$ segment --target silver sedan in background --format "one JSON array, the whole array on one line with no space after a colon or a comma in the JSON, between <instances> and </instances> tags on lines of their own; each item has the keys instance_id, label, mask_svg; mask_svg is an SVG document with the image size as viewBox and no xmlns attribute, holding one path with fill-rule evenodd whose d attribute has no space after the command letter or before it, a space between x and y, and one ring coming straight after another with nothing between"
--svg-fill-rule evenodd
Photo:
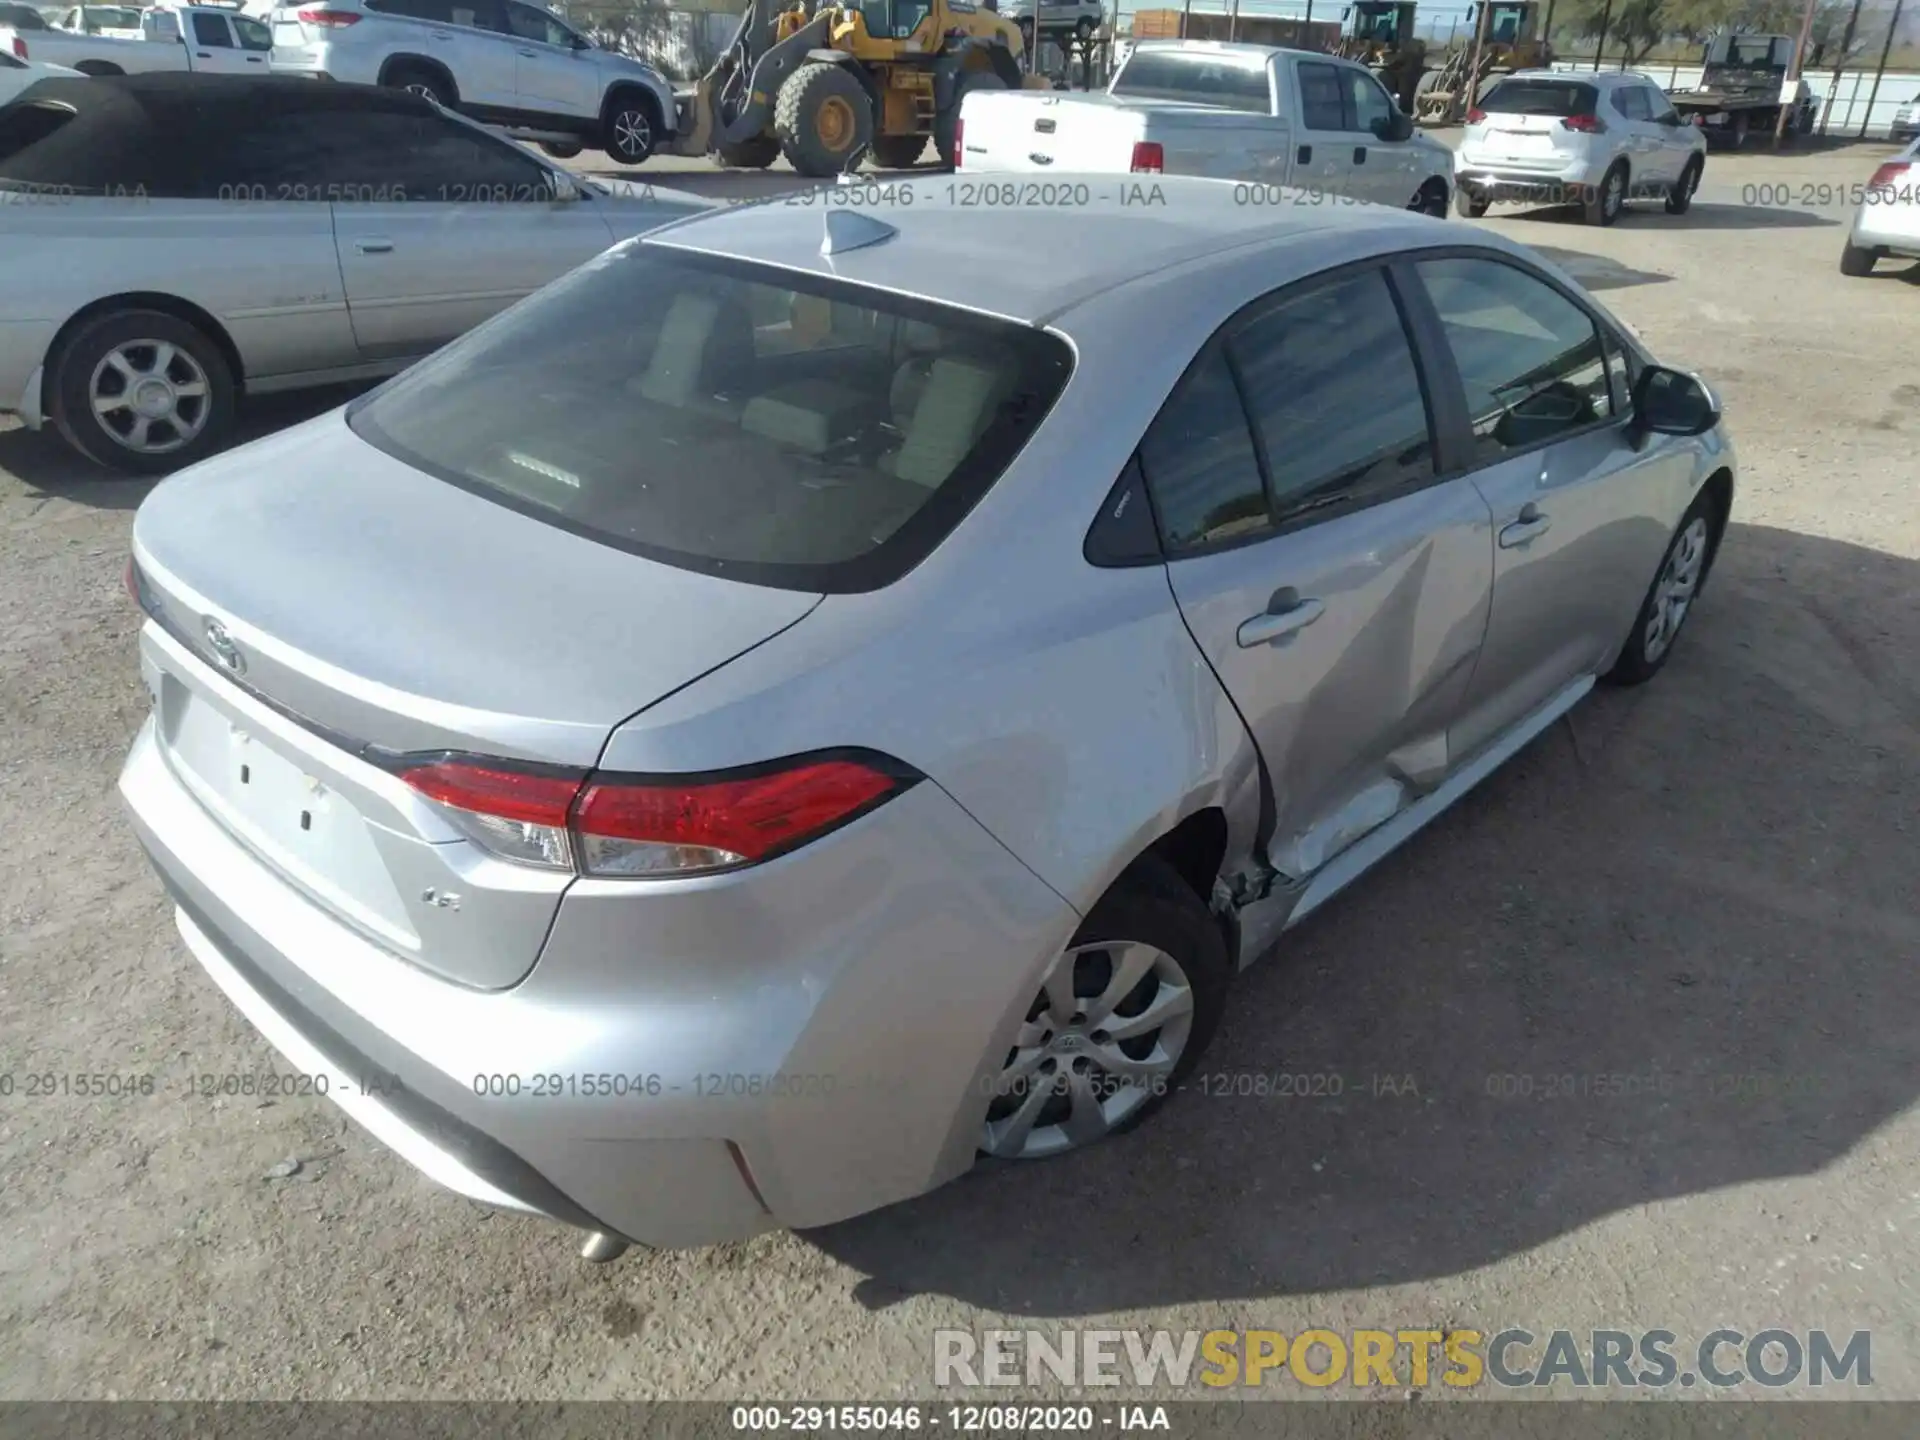
<instances>
[{"instance_id":1,"label":"silver sedan in background","mask_svg":"<svg viewBox=\"0 0 1920 1440\"><path fill-rule=\"evenodd\" d=\"M625 243L353 405L165 480L137 513L130 580L145 613L140 664L154 703L120 785L194 958L267 1038L379 1138L456 1191L597 1231L588 1250L705 1243L839 1220L931 1189L988 1155L1025 1160L1080 1150L1174 1099L1232 1001L1234 975L1605 681L1637 685L1668 663L1727 527L1735 464L1710 391L1654 359L1567 275L1501 237L1384 207L1243 206L1228 182L1164 177L1144 207L1109 175L1064 176L1087 209L970 207L944 185L899 182L869 206L722 208Z\"/></svg>"},{"instance_id":2,"label":"silver sedan in background","mask_svg":"<svg viewBox=\"0 0 1920 1440\"><path fill-rule=\"evenodd\" d=\"M100 465L140 473L174 469L218 448L244 395L381 376L399 370L621 239L706 204L579 181L480 127L403 92L290 78L157 75L40 81L0 112L0 403L35 428L50 421L73 447Z\"/></svg>"}]
</instances>

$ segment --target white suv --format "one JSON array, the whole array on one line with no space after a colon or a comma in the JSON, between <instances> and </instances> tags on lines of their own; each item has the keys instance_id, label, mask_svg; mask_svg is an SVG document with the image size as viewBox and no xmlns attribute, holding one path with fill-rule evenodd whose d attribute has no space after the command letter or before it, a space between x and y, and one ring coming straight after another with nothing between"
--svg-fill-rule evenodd
<instances>
[{"instance_id":1,"label":"white suv","mask_svg":"<svg viewBox=\"0 0 1920 1440\"><path fill-rule=\"evenodd\" d=\"M1707 141L1700 129L1684 121L1655 82L1632 72L1572 73L1534 70L1502 77L1467 115L1467 130L1454 158L1456 206L1460 214L1478 218L1496 200L1579 204L1590 224L1610 225L1632 195L1663 195L1668 213L1685 213L1703 174Z\"/></svg>"},{"instance_id":2,"label":"white suv","mask_svg":"<svg viewBox=\"0 0 1920 1440\"><path fill-rule=\"evenodd\" d=\"M540 139L548 152L564 159L590 144L624 164L641 164L677 126L672 87L659 73L637 60L601 49L543 8L516 0L313 0L307 4L284 5L272 11L272 70L412 90L475 119Z\"/></svg>"}]
</instances>

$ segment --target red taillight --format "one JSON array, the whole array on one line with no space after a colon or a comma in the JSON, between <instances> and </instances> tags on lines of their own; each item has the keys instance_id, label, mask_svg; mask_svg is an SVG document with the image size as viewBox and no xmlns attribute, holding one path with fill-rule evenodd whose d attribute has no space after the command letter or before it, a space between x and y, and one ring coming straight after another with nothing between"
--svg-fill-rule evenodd
<instances>
[{"instance_id":1,"label":"red taillight","mask_svg":"<svg viewBox=\"0 0 1920 1440\"><path fill-rule=\"evenodd\" d=\"M1137 142L1133 145L1130 166L1131 173L1162 173L1164 168L1164 154L1162 145L1157 142Z\"/></svg>"},{"instance_id":2,"label":"red taillight","mask_svg":"<svg viewBox=\"0 0 1920 1440\"><path fill-rule=\"evenodd\" d=\"M355 12L316 8L297 11L297 18L301 23L332 28L346 27L358 22L362 15Z\"/></svg>"},{"instance_id":3,"label":"red taillight","mask_svg":"<svg viewBox=\"0 0 1920 1440\"><path fill-rule=\"evenodd\" d=\"M953 149L953 167L957 172L962 166L964 124L963 117L956 117L954 126Z\"/></svg>"},{"instance_id":4,"label":"red taillight","mask_svg":"<svg viewBox=\"0 0 1920 1440\"><path fill-rule=\"evenodd\" d=\"M401 772L408 785L439 805L458 830L494 854L520 863L605 877L673 877L730 868L765 860L819 837L910 785L914 775L878 758L823 755L702 779L605 776L486 760L452 758L428 762Z\"/></svg>"},{"instance_id":5,"label":"red taillight","mask_svg":"<svg viewBox=\"0 0 1920 1440\"><path fill-rule=\"evenodd\" d=\"M1891 187L1911 169L1911 162L1899 161L1890 161L1880 165L1867 183L1867 189L1874 189Z\"/></svg>"},{"instance_id":6,"label":"red taillight","mask_svg":"<svg viewBox=\"0 0 1920 1440\"><path fill-rule=\"evenodd\" d=\"M1580 133L1593 134L1605 133L1606 127L1599 117L1594 115L1575 115L1562 118L1561 123L1563 128Z\"/></svg>"},{"instance_id":7,"label":"red taillight","mask_svg":"<svg viewBox=\"0 0 1920 1440\"><path fill-rule=\"evenodd\" d=\"M1466 115L1466 123L1470 125L1482 123L1487 117L1487 112L1483 109L1476 106L1468 111Z\"/></svg>"},{"instance_id":8,"label":"red taillight","mask_svg":"<svg viewBox=\"0 0 1920 1440\"><path fill-rule=\"evenodd\" d=\"M24 60L29 59L27 43L24 38L16 34L13 38L11 44L12 53L19 59Z\"/></svg>"}]
</instances>

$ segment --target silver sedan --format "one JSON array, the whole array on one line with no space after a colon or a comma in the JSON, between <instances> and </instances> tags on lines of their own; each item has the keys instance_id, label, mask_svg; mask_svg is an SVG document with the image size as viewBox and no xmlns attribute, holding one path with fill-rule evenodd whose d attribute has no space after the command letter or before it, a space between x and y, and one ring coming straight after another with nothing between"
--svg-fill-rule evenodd
<instances>
[{"instance_id":1,"label":"silver sedan","mask_svg":"<svg viewBox=\"0 0 1920 1440\"><path fill-rule=\"evenodd\" d=\"M1657 361L1566 274L1503 238L1383 207L1246 206L1224 181L1067 176L1085 207L970 207L945 183L839 191L838 202L729 208L628 242L351 406L163 481L137 513L130 580L145 613L140 662L156 708L131 749L120 787L195 960L280 1051L382 1141L458 1192L597 1231L592 1255L827 1223L929 1190L990 1155L1023 1160L1075 1152L1172 1103L1230 1004L1235 975L1602 683L1637 685L1670 663L1726 530L1736 466L1710 391Z\"/></svg>"},{"instance_id":2,"label":"silver sedan","mask_svg":"<svg viewBox=\"0 0 1920 1440\"><path fill-rule=\"evenodd\" d=\"M385 375L411 363L625 237L705 207L702 202L579 181L487 131L407 93L286 78L161 75L40 81L0 113L0 244L19 257L0 266L0 406L35 428L50 422L76 449L103 466L147 473L177 468L218 448L243 396Z\"/></svg>"}]
</instances>

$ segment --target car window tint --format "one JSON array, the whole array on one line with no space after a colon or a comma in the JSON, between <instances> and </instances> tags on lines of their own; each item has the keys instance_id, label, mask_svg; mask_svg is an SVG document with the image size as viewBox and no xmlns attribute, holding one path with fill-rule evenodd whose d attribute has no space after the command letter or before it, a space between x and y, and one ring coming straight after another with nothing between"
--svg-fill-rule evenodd
<instances>
[{"instance_id":1,"label":"car window tint","mask_svg":"<svg viewBox=\"0 0 1920 1440\"><path fill-rule=\"evenodd\" d=\"M1500 81L1481 99L1479 108L1491 114L1536 115L1562 118L1594 114L1598 94L1591 85L1579 82L1535 79L1506 79Z\"/></svg>"},{"instance_id":2,"label":"car window tint","mask_svg":"<svg viewBox=\"0 0 1920 1440\"><path fill-rule=\"evenodd\" d=\"M258 52L269 52L272 48L271 32L266 25L254 19L235 15L231 20L243 49Z\"/></svg>"},{"instance_id":3,"label":"car window tint","mask_svg":"<svg viewBox=\"0 0 1920 1440\"><path fill-rule=\"evenodd\" d=\"M1308 130L1337 131L1346 129L1345 116L1346 99L1340 68L1330 65L1302 61L1297 67L1303 124Z\"/></svg>"},{"instance_id":4,"label":"car window tint","mask_svg":"<svg viewBox=\"0 0 1920 1440\"><path fill-rule=\"evenodd\" d=\"M1638 121L1650 120L1652 115L1646 90L1638 86L1628 86L1616 91L1614 98L1615 108L1628 119Z\"/></svg>"},{"instance_id":5,"label":"car window tint","mask_svg":"<svg viewBox=\"0 0 1920 1440\"><path fill-rule=\"evenodd\" d=\"M1278 521L1339 503L1366 504L1432 477L1434 457L1422 387L1405 327L1383 272L1370 270L1295 293L1239 328L1229 343L1245 389L1247 406L1264 449Z\"/></svg>"},{"instance_id":6,"label":"car window tint","mask_svg":"<svg viewBox=\"0 0 1920 1440\"><path fill-rule=\"evenodd\" d=\"M1396 107L1385 91L1372 76L1358 69L1343 69L1341 73L1347 92L1346 129L1367 132L1384 139Z\"/></svg>"},{"instance_id":7,"label":"car window tint","mask_svg":"<svg viewBox=\"0 0 1920 1440\"><path fill-rule=\"evenodd\" d=\"M550 204L554 197L551 174L529 156L445 116L391 111L340 110L319 118L309 115L266 116L235 144L233 162L221 178L222 186L247 187L236 192L270 199L327 201L340 204L401 202Z\"/></svg>"},{"instance_id":8,"label":"car window tint","mask_svg":"<svg viewBox=\"0 0 1920 1440\"><path fill-rule=\"evenodd\" d=\"M549 15L528 5L509 3L506 13L509 30L515 37L564 48L570 46L571 38L569 32Z\"/></svg>"},{"instance_id":9,"label":"car window tint","mask_svg":"<svg viewBox=\"0 0 1920 1440\"><path fill-rule=\"evenodd\" d=\"M199 45L211 48L234 48L225 16L196 13L191 16L195 42Z\"/></svg>"},{"instance_id":10,"label":"car window tint","mask_svg":"<svg viewBox=\"0 0 1920 1440\"><path fill-rule=\"evenodd\" d=\"M1416 262L1416 269L1431 295L1464 384L1479 458L1483 463L1606 419L1614 414L1599 333L1588 313L1552 287L1511 265L1491 260L1448 258Z\"/></svg>"},{"instance_id":11,"label":"car window tint","mask_svg":"<svg viewBox=\"0 0 1920 1440\"><path fill-rule=\"evenodd\" d=\"M617 246L374 393L349 419L358 434L418 468L544 522L660 560L743 581L816 591L872 589L891 582L936 546L1028 442L1072 370L1066 343L1035 328L837 280L651 246ZM865 343L759 352L754 331L792 308L795 291L840 310L851 333L914 332L898 352Z\"/></svg>"},{"instance_id":12,"label":"car window tint","mask_svg":"<svg viewBox=\"0 0 1920 1440\"><path fill-rule=\"evenodd\" d=\"M1269 529L1270 513L1246 412L1222 348L1211 347L1191 368L1150 427L1140 447L1139 456L1166 549L1170 555L1245 538Z\"/></svg>"},{"instance_id":13,"label":"car window tint","mask_svg":"<svg viewBox=\"0 0 1920 1440\"><path fill-rule=\"evenodd\" d=\"M1268 114L1271 109L1271 94L1266 63L1195 52L1147 50L1133 52L1110 87L1115 96L1192 102L1249 113Z\"/></svg>"}]
</instances>

